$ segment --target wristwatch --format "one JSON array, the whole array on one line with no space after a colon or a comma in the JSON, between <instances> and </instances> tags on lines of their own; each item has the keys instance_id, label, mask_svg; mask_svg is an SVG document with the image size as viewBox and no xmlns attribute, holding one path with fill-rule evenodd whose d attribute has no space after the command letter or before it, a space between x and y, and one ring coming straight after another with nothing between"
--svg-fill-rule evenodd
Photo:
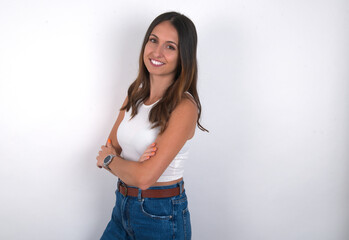
<instances>
[{"instance_id":1,"label":"wristwatch","mask_svg":"<svg viewBox=\"0 0 349 240\"><path fill-rule=\"evenodd\" d=\"M116 155L111 154L107 156L106 156L104 160L104 164L103 164L106 169L111 170L109 167L109 165L112 161L115 156Z\"/></svg>"}]
</instances>

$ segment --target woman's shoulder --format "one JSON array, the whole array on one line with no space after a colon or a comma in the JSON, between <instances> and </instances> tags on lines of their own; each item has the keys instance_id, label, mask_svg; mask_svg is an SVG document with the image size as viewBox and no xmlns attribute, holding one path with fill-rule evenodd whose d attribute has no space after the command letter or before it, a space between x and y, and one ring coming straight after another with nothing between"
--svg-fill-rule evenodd
<instances>
[{"instance_id":1,"label":"woman's shoulder","mask_svg":"<svg viewBox=\"0 0 349 240\"><path fill-rule=\"evenodd\" d=\"M179 103L174 110L174 112L176 112L183 116L187 116L189 114L190 116L197 117L198 108L196 103L193 97L190 93L186 92L183 96Z\"/></svg>"},{"instance_id":2,"label":"woman's shoulder","mask_svg":"<svg viewBox=\"0 0 349 240\"><path fill-rule=\"evenodd\" d=\"M182 99L181 100L180 104L187 105L189 109L190 108L193 108L194 111L194 108L197 112L198 109L197 104L194 98L189 92L185 92L183 95Z\"/></svg>"}]
</instances>

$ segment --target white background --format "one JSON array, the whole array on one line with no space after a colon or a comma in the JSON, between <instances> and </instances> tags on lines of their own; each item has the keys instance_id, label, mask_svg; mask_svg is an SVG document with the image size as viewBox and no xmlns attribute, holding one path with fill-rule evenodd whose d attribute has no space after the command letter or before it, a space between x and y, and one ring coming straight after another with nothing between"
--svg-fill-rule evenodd
<instances>
[{"instance_id":1,"label":"white background","mask_svg":"<svg viewBox=\"0 0 349 240\"><path fill-rule=\"evenodd\" d=\"M0 5L0 204L0 239L22 239L87 240L99 239L109 219L114 202L116 178L95 167L95 158L101 145L105 143L130 83L135 79L138 69L138 57L145 32L151 21L160 13L170 10L180 11L190 17L196 25L198 33L199 88L203 109L202 124L210 130L209 135L198 130L192 147L191 156L186 165L185 179L192 219L193 240L230 239L247 240L348 240L349 206L348 202L349 78L349 3L344 0L306 0L280 1L274 0L156 1L81 1L1 0Z\"/></svg>"}]
</instances>

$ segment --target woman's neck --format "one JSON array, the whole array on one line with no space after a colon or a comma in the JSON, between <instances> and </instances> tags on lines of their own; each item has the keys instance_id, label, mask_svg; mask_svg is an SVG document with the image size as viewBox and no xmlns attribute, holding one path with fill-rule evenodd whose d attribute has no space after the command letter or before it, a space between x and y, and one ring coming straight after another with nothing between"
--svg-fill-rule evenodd
<instances>
[{"instance_id":1,"label":"woman's neck","mask_svg":"<svg viewBox=\"0 0 349 240\"><path fill-rule=\"evenodd\" d=\"M157 101L162 98L164 94L168 87L172 84L173 80L173 76L152 76L151 74L150 79L150 95L148 99L146 101L147 104L151 104Z\"/></svg>"}]
</instances>

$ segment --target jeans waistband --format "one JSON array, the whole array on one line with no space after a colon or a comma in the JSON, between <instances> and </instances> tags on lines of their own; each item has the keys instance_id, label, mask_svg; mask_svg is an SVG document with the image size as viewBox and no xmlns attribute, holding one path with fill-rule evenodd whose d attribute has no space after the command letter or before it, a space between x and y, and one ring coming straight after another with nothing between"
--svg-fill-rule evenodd
<instances>
[{"instance_id":1,"label":"jeans waistband","mask_svg":"<svg viewBox=\"0 0 349 240\"><path fill-rule=\"evenodd\" d=\"M184 181L182 180L179 182L171 185L161 186L154 186L149 188L145 190L141 190L140 188L133 186L129 186L124 183L120 178L118 181L118 190L122 195L127 196L131 196L135 197L138 196L138 198L143 198L149 197L153 198L172 197L183 193L184 191Z\"/></svg>"}]
</instances>

